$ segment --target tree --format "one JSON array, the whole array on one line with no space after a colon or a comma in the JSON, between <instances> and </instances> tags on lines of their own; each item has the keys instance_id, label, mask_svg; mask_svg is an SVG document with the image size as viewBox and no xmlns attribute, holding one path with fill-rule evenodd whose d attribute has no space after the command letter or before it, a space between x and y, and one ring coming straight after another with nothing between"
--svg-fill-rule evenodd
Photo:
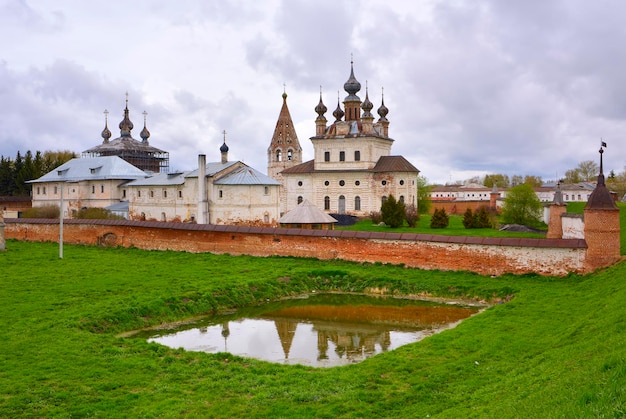
<instances>
[{"instance_id":1,"label":"tree","mask_svg":"<svg viewBox=\"0 0 626 419\"><path fill-rule=\"evenodd\" d=\"M416 227L417 223L420 219L420 216L415 205L411 204L407 206L406 205L405 214L405 218L409 227L414 228Z\"/></svg>"},{"instance_id":2,"label":"tree","mask_svg":"<svg viewBox=\"0 0 626 419\"><path fill-rule=\"evenodd\" d=\"M523 177L520 175L515 175L511 177L511 186L514 186L512 187L519 185L523 183Z\"/></svg>"},{"instance_id":3,"label":"tree","mask_svg":"<svg viewBox=\"0 0 626 419\"><path fill-rule=\"evenodd\" d=\"M566 171L563 180L564 183L571 184L578 183L583 181L580 171L577 169L571 169Z\"/></svg>"},{"instance_id":4,"label":"tree","mask_svg":"<svg viewBox=\"0 0 626 419\"><path fill-rule=\"evenodd\" d=\"M465 211L462 223L466 229L470 229L475 228L475 218L471 208L467 208L467 210Z\"/></svg>"},{"instance_id":5,"label":"tree","mask_svg":"<svg viewBox=\"0 0 626 419\"><path fill-rule=\"evenodd\" d=\"M449 217L444 208L440 209L435 209L431 219L430 227L434 229L439 229L448 227L449 221Z\"/></svg>"},{"instance_id":6,"label":"tree","mask_svg":"<svg viewBox=\"0 0 626 419\"><path fill-rule=\"evenodd\" d=\"M404 203L400 201L396 201L393 195L389 195L389 196L381 206L381 213L383 221L385 224L392 228L396 228L402 226L405 218L405 207Z\"/></svg>"},{"instance_id":7,"label":"tree","mask_svg":"<svg viewBox=\"0 0 626 419\"><path fill-rule=\"evenodd\" d=\"M510 189L505 198L502 210L502 222L508 224L535 225L539 225L543 207L533 188L528 184L521 184Z\"/></svg>"},{"instance_id":8,"label":"tree","mask_svg":"<svg viewBox=\"0 0 626 419\"><path fill-rule=\"evenodd\" d=\"M431 199L430 195L432 187L431 185L428 185L428 179L423 176L418 176L417 181L417 209L420 214L426 214L430 211L431 205Z\"/></svg>"},{"instance_id":9,"label":"tree","mask_svg":"<svg viewBox=\"0 0 626 419\"><path fill-rule=\"evenodd\" d=\"M502 174L490 174L485 176L483 183L484 186L491 188L495 185L496 187L501 188L508 188L510 183L508 175Z\"/></svg>"},{"instance_id":10,"label":"tree","mask_svg":"<svg viewBox=\"0 0 626 419\"><path fill-rule=\"evenodd\" d=\"M543 185L543 181L541 177L540 176L526 175L524 178L524 183L531 185L533 187L540 187Z\"/></svg>"},{"instance_id":11,"label":"tree","mask_svg":"<svg viewBox=\"0 0 626 419\"><path fill-rule=\"evenodd\" d=\"M595 179L599 173L599 167L597 163L592 160L587 160L579 163L577 169L582 177L583 181L589 181Z\"/></svg>"}]
</instances>

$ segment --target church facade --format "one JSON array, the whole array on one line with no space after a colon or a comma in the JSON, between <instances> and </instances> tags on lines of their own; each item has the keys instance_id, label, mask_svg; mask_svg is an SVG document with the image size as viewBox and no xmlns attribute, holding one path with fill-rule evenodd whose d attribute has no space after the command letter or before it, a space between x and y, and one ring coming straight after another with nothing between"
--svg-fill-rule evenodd
<instances>
[{"instance_id":1,"label":"church facade","mask_svg":"<svg viewBox=\"0 0 626 419\"><path fill-rule=\"evenodd\" d=\"M354 67L352 63L349 80L344 83L344 90L348 93L343 102L343 110L339 101L333 114L335 121L329 125L325 116L327 109L322 100L322 94L315 111L318 115L315 122L316 128L315 136L310 138L314 148L314 159L306 162L301 162L301 151L287 107L285 93L281 113L268 152L268 174L282 183L281 196L281 213L287 212L306 200L328 213L366 216L375 211L379 211L384 200L391 195L409 205L417 203L417 178L420 171L403 157L391 155L391 148L394 141L389 135L389 121L386 117L388 113L383 97L377 111L379 118L377 122L371 112L373 108L367 90L363 102L357 95L362 86L354 76Z\"/></svg>"}]
</instances>

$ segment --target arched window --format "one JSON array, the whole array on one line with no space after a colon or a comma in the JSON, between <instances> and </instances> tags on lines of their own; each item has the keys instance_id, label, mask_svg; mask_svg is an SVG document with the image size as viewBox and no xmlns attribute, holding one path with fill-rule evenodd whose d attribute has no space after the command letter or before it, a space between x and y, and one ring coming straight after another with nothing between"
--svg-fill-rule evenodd
<instances>
[{"instance_id":1,"label":"arched window","mask_svg":"<svg viewBox=\"0 0 626 419\"><path fill-rule=\"evenodd\" d=\"M345 197L344 195L340 195L338 201L338 213L340 214L344 214L345 212Z\"/></svg>"},{"instance_id":2,"label":"arched window","mask_svg":"<svg viewBox=\"0 0 626 419\"><path fill-rule=\"evenodd\" d=\"M282 160L282 152L279 148L276 152L276 160L277 162L281 162Z\"/></svg>"},{"instance_id":3,"label":"arched window","mask_svg":"<svg viewBox=\"0 0 626 419\"><path fill-rule=\"evenodd\" d=\"M303 202L303 198L302 196L298 196L297 201L297 203L298 205L302 203Z\"/></svg>"},{"instance_id":4,"label":"arched window","mask_svg":"<svg viewBox=\"0 0 626 419\"><path fill-rule=\"evenodd\" d=\"M293 152L290 148L287 153L287 160L290 161L293 159Z\"/></svg>"},{"instance_id":5,"label":"arched window","mask_svg":"<svg viewBox=\"0 0 626 419\"><path fill-rule=\"evenodd\" d=\"M404 203L405 198L404 197L402 194L399 198L399 202Z\"/></svg>"},{"instance_id":6,"label":"arched window","mask_svg":"<svg viewBox=\"0 0 626 419\"><path fill-rule=\"evenodd\" d=\"M329 196L325 196L324 199L324 210L330 210L330 198Z\"/></svg>"},{"instance_id":7,"label":"arched window","mask_svg":"<svg viewBox=\"0 0 626 419\"><path fill-rule=\"evenodd\" d=\"M387 199L387 196L383 196L381 201L383 205L386 201Z\"/></svg>"},{"instance_id":8,"label":"arched window","mask_svg":"<svg viewBox=\"0 0 626 419\"><path fill-rule=\"evenodd\" d=\"M360 211L361 209L361 200L359 196L356 196L355 199L354 203L354 207L355 211Z\"/></svg>"}]
</instances>

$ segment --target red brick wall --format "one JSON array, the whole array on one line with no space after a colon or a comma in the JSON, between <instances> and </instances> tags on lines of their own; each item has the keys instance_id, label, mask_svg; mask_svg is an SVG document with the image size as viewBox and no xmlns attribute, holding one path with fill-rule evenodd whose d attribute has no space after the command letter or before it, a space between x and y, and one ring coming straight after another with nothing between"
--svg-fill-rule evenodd
<instances>
[{"instance_id":1,"label":"red brick wall","mask_svg":"<svg viewBox=\"0 0 626 419\"><path fill-rule=\"evenodd\" d=\"M446 213L449 214L463 215L468 208L475 212L478 209L483 206L488 208L491 206L491 202L487 200L477 201L444 201L432 200L431 203L430 213L433 214L435 209L445 209Z\"/></svg>"},{"instance_id":2,"label":"red brick wall","mask_svg":"<svg viewBox=\"0 0 626 419\"><path fill-rule=\"evenodd\" d=\"M593 209L584 209L584 230L585 240L588 244L588 251L586 271L592 271L598 268L608 266L620 260L620 227L619 210Z\"/></svg>"},{"instance_id":3,"label":"red brick wall","mask_svg":"<svg viewBox=\"0 0 626 419\"><path fill-rule=\"evenodd\" d=\"M546 275L564 275L570 272L584 272L587 247L584 240L491 238L345 231L333 230L310 230L233 226L205 225L153 222L105 220L66 220L64 224L64 243L133 247L145 249L241 254L260 256L280 255L285 256L314 257L321 259L341 259L362 262L378 262L398 264L425 269L466 270L488 275L498 275L509 272L518 274L535 272ZM6 237L25 241L59 241L58 220L42 220L6 219Z\"/></svg>"}]
</instances>

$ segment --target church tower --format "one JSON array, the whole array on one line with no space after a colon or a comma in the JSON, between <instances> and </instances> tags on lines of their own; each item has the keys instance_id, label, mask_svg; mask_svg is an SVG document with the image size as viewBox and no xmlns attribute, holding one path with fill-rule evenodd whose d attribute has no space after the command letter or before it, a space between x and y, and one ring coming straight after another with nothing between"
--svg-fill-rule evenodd
<instances>
[{"instance_id":1,"label":"church tower","mask_svg":"<svg viewBox=\"0 0 626 419\"><path fill-rule=\"evenodd\" d=\"M302 151L286 101L288 95L284 92L282 96L283 103L272 139L268 151L268 176L282 183L282 177L281 172L286 169L298 165L302 163Z\"/></svg>"}]
</instances>

